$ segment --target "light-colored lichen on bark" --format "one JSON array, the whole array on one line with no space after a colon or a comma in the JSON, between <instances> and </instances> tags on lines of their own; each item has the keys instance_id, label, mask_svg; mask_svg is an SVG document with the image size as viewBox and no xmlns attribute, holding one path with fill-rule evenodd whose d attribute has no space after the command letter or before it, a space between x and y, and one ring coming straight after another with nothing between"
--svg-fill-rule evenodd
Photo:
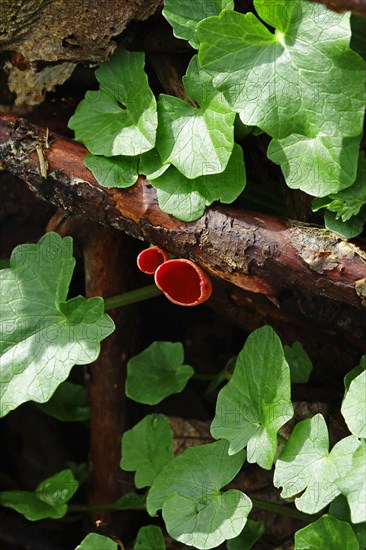
<instances>
[{"instance_id":1,"label":"light-colored lichen on bark","mask_svg":"<svg viewBox=\"0 0 366 550\"><path fill-rule=\"evenodd\" d=\"M355 289L358 296L360 297L362 305L366 307L366 278L364 278L357 281L356 281L355 285Z\"/></svg>"},{"instance_id":2,"label":"light-colored lichen on bark","mask_svg":"<svg viewBox=\"0 0 366 550\"><path fill-rule=\"evenodd\" d=\"M326 271L335 269L344 259L352 259L356 254L364 258L362 251L352 244L336 235L336 234L325 229L314 226L305 232L301 231L301 227L290 227L289 230L292 246L296 249L300 256L309 266L313 270L321 274Z\"/></svg>"},{"instance_id":3,"label":"light-colored lichen on bark","mask_svg":"<svg viewBox=\"0 0 366 550\"><path fill-rule=\"evenodd\" d=\"M8 73L8 86L10 91L16 94L15 105L36 105L40 103L44 100L46 92L53 91L56 85L62 85L71 75L77 64L67 62L46 67L40 71L36 71L31 68L22 70L8 62L5 65L5 69Z\"/></svg>"}]
</instances>

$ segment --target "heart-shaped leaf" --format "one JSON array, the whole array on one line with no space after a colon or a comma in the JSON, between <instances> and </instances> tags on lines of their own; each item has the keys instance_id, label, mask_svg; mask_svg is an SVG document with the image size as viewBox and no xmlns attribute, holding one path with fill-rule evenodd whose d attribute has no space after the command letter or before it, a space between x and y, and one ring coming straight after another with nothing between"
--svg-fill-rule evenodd
<instances>
[{"instance_id":1,"label":"heart-shaped leaf","mask_svg":"<svg viewBox=\"0 0 366 550\"><path fill-rule=\"evenodd\" d=\"M359 550L359 546L358 541L351 527L348 523L339 520L328 515L323 515L320 519L295 533L295 550L323 549L340 550Z\"/></svg>"},{"instance_id":2,"label":"heart-shaped leaf","mask_svg":"<svg viewBox=\"0 0 366 550\"><path fill-rule=\"evenodd\" d=\"M335 518L346 522L350 524L359 542L361 550L362 549L366 548L366 523L351 523L351 519L350 510L346 497L344 495L340 495L334 500L333 500L329 507L328 512L329 515Z\"/></svg>"},{"instance_id":3,"label":"heart-shaped leaf","mask_svg":"<svg viewBox=\"0 0 366 550\"><path fill-rule=\"evenodd\" d=\"M89 533L83 540L74 550L119 550L119 547L115 541L108 537L95 533Z\"/></svg>"},{"instance_id":4,"label":"heart-shaped leaf","mask_svg":"<svg viewBox=\"0 0 366 550\"><path fill-rule=\"evenodd\" d=\"M153 148L155 144L157 121L157 114L156 101L149 86L147 77L144 71L144 54L140 52L130 52L121 49L117 49L110 61L103 64L96 72L96 76L100 84L100 91L88 91L85 98L78 106L74 114L69 121L69 127L74 130L76 139L82 141L91 153L95 155L113 156L117 155L134 156L138 155Z\"/></svg>"},{"instance_id":5,"label":"heart-shaped leaf","mask_svg":"<svg viewBox=\"0 0 366 550\"><path fill-rule=\"evenodd\" d=\"M123 470L136 472L135 477L135 484L137 488L141 488L152 485L154 479L165 465L173 456L173 449L172 436L167 419L163 416L153 414L147 416L132 428L123 434L122 441L122 457L120 465Z\"/></svg>"},{"instance_id":6,"label":"heart-shaped leaf","mask_svg":"<svg viewBox=\"0 0 366 550\"><path fill-rule=\"evenodd\" d=\"M366 478L365 474L366 468L366 445L365 440L362 440L358 447L354 450L351 446L348 450L348 455L347 459L339 468L340 477L336 481L339 491L347 498L351 513L351 519L353 523L359 523L366 522ZM351 463L349 467L349 456L351 459Z\"/></svg>"},{"instance_id":7,"label":"heart-shaped leaf","mask_svg":"<svg viewBox=\"0 0 366 550\"><path fill-rule=\"evenodd\" d=\"M200 65L214 76L213 85L224 93L226 98L247 125L258 126L271 136L280 139L295 133L313 137L319 134L331 136L359 136L362 132L365 104L365 63L350 47L351 30L350 25L350 13L334 13L324 6L299 0L255 0L254 4L258 14L265 24L252 13L243 14L227 10L198 24L197 31L200 43L199 56ZM274 33L267 26L276 28Z\"/></svg>"},{"instance_id":8,"label":"heart-shaped leaf","mask_svg":"<svg viewBox=\"0 0 366 550\"><path fill-rule=\"evenodd\" d=\"M195 179L188 179L173 166L155 178L151 182L157 191L159 205L162 210L184 221L194 221L203 215L205 208L217 200L223 203L231 203L238 197L245 187L246 183L246 175L242 148L236 144L225 170L221 173L202 176Z\"/></svg>"},{"instance_id":9,"label":"heart-shaped leaf","mask_svg":"<svg viewBox=\"0 0 366 550\"><path fill-rule=\"evenodd\" d=\"M261 537L265 531L265 527L263 521L255 521L249 519L240 535L234 539L229 540L227 543L227 550L250 550Z\"/></svg>"},{"instance_id":10,"label":"heart-shaped leaf","mask_svg":"<svg viewBox=\"0 0 366 550\"><path fill-rule=\"evenodd\" d=\"M29 520L34 521L49 518L57 519L63 517L67 511L67 502L72 498L78 487L78 483L70 470L64 470L40 483L34 492L26 491L6 491L0 492L0 504L13 509L25 516Z\"/></svg>"},{"instance_id":11,"label":"heart-shaped leaf","mask_svg":"<svg viewBox=\"0 0 366 550\"><path fill-rule=\"evenodd\" d=\"M353 435L339 441L329 453L329 439L327 427L322 414L317 414L313 418L303 420L296 425L287 443L276 462L274 481L275 487L283 487L281 495L284 499L298 496L295 501L296 507L303 512L311 514L317 513L333 500L340 492L338 481L340 474L344 477L352 467L352 454L359 447L360 443Z\"/></svg>"},{"instance_id":12,"label":"heart-shaped leaf","mask_svg":"<svg viewBox=\"0 0 366 550\"><path fill-rule=\"evenodd\" d=\"M130 398L138 402L151 405L157 404L169 395L180 392L184 389L185 385L194 373L193 368L183 364L184 358L184 351L181 343L161 342L155 342L142 352L131 359L128 363L127 370L126 391L126 395Z\"/></svg>"},{"instance_id":13,"label":"heart-shaped leaf","mask_svg":"<svg viewBox=\"0 0 366 550\"><path fill-rule=\"evenodd\" d=\"M331 193L335 193L350 186L355 181L357 173L357 163L360 141L360 137L337 137L320 135L311 138L296 134L277 140L272 140L268 148L267 154L269 159L280 165L288 187L301 190L318 197L323 197Z\"/></svg>"},{"instance_id":14,"label":"heart-shaped leaf","mask_svg":"<svg viewBox=\"0 0 366 550\"><path fill-rule=\"evenodd\" d=\"M90 410L87 397L87 392L84 386L66 381L59 385L55 392L47 402L38 404L38 407L47 414L61 421L68 422L74 422L86 420L90 417Z\"/></svg>"},{"instance_id":15,"label":"heart-shaped leaf","mask_svg":"<svg viewBox=\"0 0 366 550\"><path fill-rule=\"evenodd\" d=\"M235 455L228 455L228 443L222 440L211 444L191 447L170 461L156 477L149 492L147 500L147 509L150 515L155 515L158 510L162 509L163 517L169 534L175 539L182 543L201 549L208 549L218 546L225 540L238 536L246 523L246 519L251 509L251 501L245 494L237 490L230 490L222 493L220 489L229 483L239 471L245 459L244 451L240 452Z\"/></svg>"},{"instance_id":16,"label":"heart-shaped leaf","mask_svg":"<svg viewBox=\"0 0 366 550\"><path fill-rule=\"evenodd\" d=\"M300 342L295 341L292 346L284 346L284 351L286 360L290 367L291 381L292 384L300 383L303 384L307 383L313 369L313 366L311 361Z\"/></svg>"},{"instance_id":17,"label":"heart-shaped leaf","mask_svg":"<svg viewBox=\"0 0 366 550\"><path fill-rule=\"evenodd\" d=\"M158 103L159 123L157 137L157 148L163 163L172 163L186 178L193 179L204 175L224 172L227 165L234 145L234 124L235 114L227 104L221 101L221 94L211 86L211 77L199 69L196 55L191 61L183 80L189 96L197 103L197 107L176 97L161 94Z\"/></svg>"},{"instance_id":18,"label":"heart-shaped leaf","mask_svg":"<svg viewBox=\"0 0 366 550\"><path fill-rule=\"evenodd\" d=\"M213 15L217 15L224 9L234 9L234 4L233 0L186 0L182 2L178 0L165 0L164 3L163 15L169 22L172 25L175 36L189 41L194 48L198 49L198 40L196 34L196 25L202 20Z\"/></svg>"},{"instance_id":19,"label":"heart-shaped leaf","mask_svg":"<svg viewBox=\"0 0 366 550\"><path fill-rule=\"evenodd\" d=\"M85 165L93 174L98 183L108 188L125 188L134 184L138 177L138 157L134 156L130 157L126 156L106 157L89 154L84 160Z\"/></svg>"},{"instance_id":20,"label":"heart-shaped leaf","mask_svg":"<svg viewBox=\"0 0 366 550\"><path fill-rule=\"evenodd\" d=\"M281 342L271 327L265 326L255 331L249 336L243 349L238 356L234 372L228 384L220 391L217 402L215 416L211 426L211 432L214 438L224 438L230 442L229 453L234 454L247 446L248 462L257 462L262 468L271 469L277 448L277 433L280 427L288 421L293 415L293 409L290 396L290 370L285 358Z\"/></svg>"},{"instance_id":21,"label":"heart-shaped leaf","mask_svg":"<svg viewBox=\"0 0 366 550\"><path fill-rule=\"evenodd\" d=\"M351 433L360 438L366 438L366 370L365 370L351 381L349 388L345 395L341 408L342 414Z\"/></svg>"},{"instance_id":22,"label":"heart-shaped leaf","mask_svg":"<svg viewBox=\"0 0 366 550\"><path fill-rule=\"evenodd\" d=\"M162 531L159 526L153 525L149 525L141 528L139 530L135 544L133 550L165 550L166 547Z\"/></svg>"},{"instance_id":23,"label":"heart-shaped leaf","mask_svg":"<svg viewBox=\"0 0 366 550\"><path fill-rule=\"evenodd\" d=\"M42 403L49 399L61 382L67 378L73 365L91 363L97 358L100 350L100 342L114 331L114 323L104 312L104 301L97 297L89 299L79 296L66 301L67 294L75 263L72 253L72 241L70 237L61 238L55 233L48 233L36 244L19 245L13 252L9 269L0 270L0 300L2 305L0 312L0 388L1 408L0 415L3 416L21 404L30 400Z\"/></svg>"}]
</instances>

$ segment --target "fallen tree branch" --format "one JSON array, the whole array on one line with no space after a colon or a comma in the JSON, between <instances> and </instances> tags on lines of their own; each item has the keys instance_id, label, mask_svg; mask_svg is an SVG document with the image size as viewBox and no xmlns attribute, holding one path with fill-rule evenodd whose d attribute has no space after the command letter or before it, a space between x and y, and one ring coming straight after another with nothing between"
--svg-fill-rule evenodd
<instances>
[{"instance_id":1,"label":"fallen tree branch","mask_svg":"<svg viewBox=\"0 0 366 550\"><path fill-rule=\"evenodd\" d=\"M341 239L331 232L319 227L227 206L219 205L209 208L201 218L195 222L185 223L161 211L157 203L156 192L149 182L140 177L134 186L126 189L108 189L100 186L83 163L87 151L81 144L54 134L46 142L44 129L31 125L27 121L8 116L0 116L0 156L9 171L25 181L36 195L64 209L68 215L78 215L106 225L110 225L135 237L160 246L175 255L189 258L197 262L213 275L230 282L246 290L266 295L276 304L289 289L301 288L303 292L321 295L360 307L366 305L366 253L356 246Z\"/></svg>"}]
</instances>

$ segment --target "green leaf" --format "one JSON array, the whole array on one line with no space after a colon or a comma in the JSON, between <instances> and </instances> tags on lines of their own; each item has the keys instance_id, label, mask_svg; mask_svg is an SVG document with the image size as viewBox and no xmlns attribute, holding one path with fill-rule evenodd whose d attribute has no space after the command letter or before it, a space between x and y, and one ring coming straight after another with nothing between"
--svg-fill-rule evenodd
<instances>
[{"instance_id":1,"label":"green leaf","mask_svg":"<svg viewBox=\"0 0 366 550\"><path fill-rule=\"evenodd\" d=\"M324 213L325 227L343 237L349 239L358 236L363 230L364 223L366 222L366 156L361 152L359 156L359 160L357 174L355 182L349 187L339 192L320 199L316 199L313 203L313 212L325 207L329 210Z\"/></svg>"},{"instance_id":2,"label":"green leaf","mask_svg":"<svg viewBox=\"0 0 366 550\"><path fill-rule=\"evenodd\" d=\"M146 510L146 494L139 494L130 492L126 493L115 501L113 505L113 509L124 510L135 510L137 509L142 510Z\"/></svg>"},{"instance_id":3,"label":"green leaf","mask_svg":"<svg viewBox=\"0 0 366 550\"><path fill-rule=\"evenodd\" d=\"M364 224L366 221L366 212L353 217L349 220L345 222L337 218L337 215L327 210L324 214L324 222L326 229L333 232L337 234L341 237L345 239L350 239L355 237L362 233Z\"/></svg>"},{"instance_id":4,"label":"green leaf","mask_svg":"<svg viewBox=\"0 0 366 550\"><path fill-rule=\"evenodd\" d=\"M161 342L155 342L142 352L129 360L127 367L126 396L140 403L151 405L155 405L171 394L181 392L194 373L193 367L183 364L184 358L184 351L181 343Z\"/></svg>"},{"instance_id":5,"label":"green leaf","mask_svg":"<svg viewBox=\"0 0 366 550\"><path fill-rule=\"evenodd\" d=\"M349 388L344 397L341 408L341 412L351 433L360 438L366 438L366 369L351 382Z\"/></svg>"},{"instance_id":6,"label":"green leaf","mask_svg":"<svg viewBox=\"0 0 366 550\"><path fill-rule=\"evenodd\" d=\"M140 528L137 536L136 542L134 546L134 550L165 550L166 547L162 531L161 531L160 527L153 525L148 525Z\"/></svg>"},{"instance_id":7,"label":"green leaf","mask_svg":"<svg viewBox=\"0 0 366 550\"><path fill-rule=\"evenodd\" d=\"M245 124L259 127L275 139L271 144L268 153L269 159L281 164L288 186L320 197L351 186L355 179L359 141L362 131L365 103L365 63L350 47L350 13L336 14L324 7L299 0L291 2L284 0L256 0L254 4L261 19L277 30L273 33L252 13L243 14L227 11L203 21L197 26L200 43L199 60L202 67L213 76L213 85L221 91Z\"/></svg>"},{"instance_id":8,"label":"green leaf","mask_svg":"<svg viewBox=\"0 0 366 550\"><path fill-rule=\"evenodd\" d=\"M140 156L139 169L139 173L144 174L149 181L158 177L162 174L169 168L170 164L163 164L160 157L156 147Z\"/></svg>"},{"instance_id":9,"label":"green leaf","mask_svg":"<svg viewBox=\"0 0 366 550\"><path fill-rule=\"evenodd\" d=\"M227 550L250 550L255 544L262 536L265 530L264 523L261 521L254 521L249 519L240 535L234 539L229 540L227 543Z\"/></svg>"},{"instance_id":10,"label":"green leaf","mask_svg":"<svg viewBox=\"0 0 366 550\"><path fill-rule=\"evenodd\" d=\"M366 523L351 524L350 510L346 499L343 495L339 495L329 506L328 514L333 517L340 520L345 521L349 523L357 538L359 542L360 546L362 550L366 548Z\"/></svg>"},{"instance_id":11,"label":"green leaf","mask_svg":"<svg viewBox=\"0 0 366 550\"><path fill-rule=\"evenodd\" d=\"M350 187L336 194L331 194L326 202L321 205L321 207L326 206L331 211L336 213L338 218L345 222L351 218L358 215L364 205L366 205L366 156L361 152L359 156L359 160L356 180Z\"/></svg>"},{"instance_id":12,"label":"green leaf","mask_svg":"<svg viewBox=\"0 0 366 550\"><path fill-rule=\"evenodd\" d=\"M190 545L200 549L208 549L219 545L225 540L238 536L246 523L246 519L251 509L251 501L245 494L237 490L230 490L224 493L219 490L229 483L237 474L241 468L245 459L244 451L240 452L235 455L228 455L228 443L222 440L211 444L191 447L170 461L156 477L147 497L147 509L150 515L155 515L158 510L162 509L163 517L169 534L176 540L184 544Z\"/></svg>"},{"instance_id":13,"label":"green leaf","mask_svg":"<svg viewBox=\"0 0 366 550\"><path fill-rule=\"evenodd\" d=\"M351 466L349 469L347 464L342 468L340 468L340 477L337 481L337 485L341 493L346 496L351 512L351 519L353 523L359 523L366 522L366 478L365 474L366 468L366 444L364 439L362 441L353 453L351 457ZM353 450L350 448L348 452L350 454Z\"/></svg>"},{"instance_id":14,"label":"green leaf","mask_svg":"<svg viewBox=\"0 0 366 550\"><path fill-rule=\"evenodd\" d=\"M234 134L235 136L239 141L244 139L246 137L251 134L255 131L256 127L245 125L241 120L238 114L236 117L234 123ZM262 131L259 132L262 133Z\"/></svg>"},{"instance_id":15,"label":"green leaf","mask_svg":"<svg viewBox=\"0 0 366 550\"><path fill-rule=\"evenodd\" d=\"M305 351L301 343L297 341L293 343L292 347L284 345L284 351L286 360L290 367L291 383L295 384L304 384L308 382L310 376L313 369L312 363L308 355Z\"/></svg>"},{"instance_id":16,"label":"green leaf","mask_svg":"<svg viewBox=\"0 0 366 550\"><path fill-rule=\"evenodd\" d=\"M0 504L13 509L25 516L28 520L35 521L47 518L57 519L63 517L67 511L67 502L72 498L78 487L78 483L70 470L64 470L40 483L34 492L26 491L8 491L0 492Z\"/></svg>"},{"instance_id":17,"label":"green leaf","mask_svg":"<svg viewBox=\"0 0 366 550\"><path fill-rule=\"evenodd\" d=\"M226 168L223 173L202 176L193 180L187 178L172 166L163 174L152 181L152 185L158 190L157 195L160 208L164 211L184 221L193 221L201 217L204 212L205 208L217 200L223 203L231 203L238 197L245 187L246 181L245 169L242 148L235 143L233 151Z\"/></svg>"},{"instance_id":18,"label":"green leaf","mask_svg":"<svg viewBox=\"0 0 366 550\"><path fill-rule=\"evenodd\" d=\"M331 193L335 193L351 185L355 180L357 172L357 161L360 141L360 137L337 137L320 135L315 137L306 137L295 133L278 140L272 140L268 148L267 155L269 159L280 165L288 186L293 189L300 189L307 193L318 197L322 197Z\"/></svg>"},{"instance_id":19,"label":"green leaf","mask_svg":"<svg viewBox=\"0 0 366 550\"><path fill-rule=\"evenodd\" d=\"M311 549L324 550L359 550L359 546L358 541L350 525L346 523L328 515L323 515L321 518L295 533L295 550L307 550Z\"/></svg>"},{"instance_id":20,"label":"green leaf","mask_svg":"<svg viewBox=\"0 0 366 550\"><path fill-rule=\"evenodd\" d=\"M148 83L147 77L144 71L144 54L140 52L129 52L118 48L110 60L103 64L96 72L96 76L100 84L100 91L88 91L85 98L78 106L74 114L69 121L69 127L75 131L75 139L82 141L91 153L95 155L113 156L117 155L134 156L153 148L155 144L157 121L157 114L156 101Z\"/></svg>"},{"instance_id":21,"label":"green leaf","mask_svg":"<svg viewBox=\"0 0 366 550\"><path fill-rule=\"evenodd\" d=\"M351 48L357 52L365 61L366 59L366 43L365 39L366 31L366 21L364 16L358 15L352 13L350 22L351 22L352 35L351 40Z\"/></svg>"},{"instance_id":22,"label":"green leaf","mask_svg":"<svg viewBox=\"0 0 366 550\"><path fill-rule=\"evenodd\" d=\"M198 49L198 40L196 34L196 25L202 20L208 17L219 14L224 9L234 9L234 4L233 0L193 0L181 2L180 0L164 0L164 5L163 14L173 28L174 36L187 40L193 48Z\"/></svg>"},{"instance_id":23,"label":"green leaf","mask_svg":"<svg viewBox=\"0 0 366 550\"><path fill-rule=\"evenodd\" d=\"M124 156L106 157L89 154L84 160L85 165L93 174L98 183L107 188L125 188L134 184L138 177L138 157L128 157Z\"/></svg>"},{"instance_id":24,"label":"green leaf","mask_svg":"<svg viewBox=\"0 0 366 550\"><path fill-rule=\"evenodd\" d=\"M320 198L316 198L312 201L312 205L311 205L313 213L314 212L316 212L323 208L326 208L330 202L332 200L328 197L321 197Z\"/></svg>"},{"instance_id":25,"label":"green leaf","mask_svg":"<svg viewBox=\"0 0 366 550\"><path fill-rule=\"evenodd\" d=\"M108 537L94 533L89 533L83 540L74 550L119 550L117 543Z\"/></svg>"},{"instance_id":26,"label":"green leaf","mask_svg":"<svg viewBox=\"0 0 366 550\"><path fill-rule=\"evenodd\" d=\"M366 370L366 355L363 355L360 360L360 364L347 373L344 378L344 382L345 390L349 391L348 390L351 383L357 376Z\"/></svg>"},{"instance_id":27,"label":"green leaf","mask_svg":"<svg viewBox=\"0 0 366 550\"><path fill-rule=\"evenodd\" d=\"M74 422L87 420L90 416L90 410L87 397L87 392L84 386L66 381L59 385L55 392L46 403L38 404L38 407L47 414L58 420L66 422Z\"/></svg>"},{"instance_id":28,"label":"green leaf","mask_svg":"<svg viewBox=\"0 0 366 550\"><path fill-rule=\"evenodd\" d=\"M359 136L362 132L365 102L365 63L349 46L351 34L350 25L350 13L337 14L323 6L299 0L291 2L287 0L255 0L254 4L260 18L268 25L277 28L273 34L253 13L243 14L225 10L218 16L211 17L198 24L197 32L200 43L199 56L200 65L214 76L213 84L221 91L245 124L259 127L274 138L281 139L293 133L314 137L318 134L337 137L346 136Z\"/></svg>"},{"instance_id":29,"label":"green leaf","mask_svg":"<svg viewBox=\"0 0 366 550\"><path fill-rule=\"evenodd\" d=\"M100 350L100 342L114 331L114 323L104 312L104 301L97 297L89 299L79 296L65 302L75 263L72 253L72 240L69 236L63 239L55 233L48 233L36 244L27 244L16 247L11 255L11 268L0 270L0 301L1 305L0 318L0 397L2 405L1 417L25 402L31 400L42 403L48 400L61 382L67 378L73 365L78 364L89 364L97 358Z\"/></svg>"},{"instance_id":30,"label":"green leaf","mask_svg":"<svg viewBox=\"0 0 366 550\"><path fill-rule=\"evenodd\" d=\"M84 462L78 463L70 460L65 463L65 464L69 470L70 469L73 475L78 482L79 483L79 487L86 483L89 479L90 478L89 465L87 462Z\"/></svg>"},{"instance_id":31,"label":"green leaf","mask_svg":"<svg viewBox=\"0 0 366 550\"><path fill-rule=\"evenodd\" d=\"M232 356L227 362L224 368L215 375L213 377L207 387L205 392L206 396L220 386L223 382L227 382L231 377L235 367L237 356Z\"/></svg>"},{"instance_id":32,"label":"green leaf","mask_svg":"<svg viewBox=\"0 0 366 550\"><path fill-rule=\"evenodd\" d=\"M185 75L182 80L186 91L189 97L197 103L199 107L213 110L219 113L232 113L232 110L225 97L218 89L213 86L212 75L200 67L198 61L198 54L192 57ZM232 129L230 123L230 136ZM233 124L236 118L235 114Z\"/></svg>"},{"instance_id":33,"label":"green leaf","mask_svg":"<svg viewBox=\"0 0 366 550\"><path fill-rule=\"evenodd\" d=\"M211 86L211 77L198 68L197 56L193 56L183 81L188 94L198 105L198 107L172 96L161 94L158 102L159 124L157 135L157 148L161 157L163 164L172 163L186 178L193 179L204 175L224 172L234 147L234 124L235 114L227 104L222 102L219 92Z\"/></svg>"},{"instance_id":34,"label":"green leaf","mask_svg":"<svg viewBox=\"0 0 366 550\"><path fill-rule=\"evenodd\" d=\"M271 327L265 326L255 331L249 336L243 349L239 354L233 376L225 387L220 391L217 402L215 416L211 426L211 432L214 438L224 438L230 442L229 453L234 454L247 446L248 462L257 462L262 468L271 469L277 448L277 432L293 415L293 409L290 396L290 370L285 358L282 346L278 337Z\"/></svg>"},{"instance_id":35,"label":"green leaf","mask_svg":"<svg viewBox=\"0 0 366 550\"><path fill-rule=\"evenodd\" d=\"M135 477L135 487L140 488L152 485L154 479L165 465L173 456L173 441L168 421L164 416L160 416L156 414L152 414L147 416L132 428L123 434L122 441L122 457L120 465L123 470L136 472Z\"/></svg>"},{"instance_id":36,"label":"green leaf","mask_svg":"<svg viewBox=\"0 0 366 550\"><path fill-rule=\"evenodd\" d=\"M160 209L180 220L187 222L199 219L204 213L207 203L205 198L201 192L204 189L200 181L203 177L192 180L187 178L175 168L172 167L163 174L151 182L153 186L157 189L157 196Z\"/></svg>"},{"instance_id":37,"label":"green leaf","mask_svg":"<svg viewBox=\"0 0 366 550\"><path fill-rule=\"evenodd\" d=\"M301 494L295 500L296 507L305 513L312 514L319 512L336 497L340 494L337 482L340 472L347 472L351 467L353 451L359 446L359 441L352 435L339 441L329 453L329 439L327 427L322 414L317 414L313 418L303 420L296 425L286 445L277 460L274 477L274 487L284 487L281 494L282 498L291 498Z\"/></svg>"}]
</instances>

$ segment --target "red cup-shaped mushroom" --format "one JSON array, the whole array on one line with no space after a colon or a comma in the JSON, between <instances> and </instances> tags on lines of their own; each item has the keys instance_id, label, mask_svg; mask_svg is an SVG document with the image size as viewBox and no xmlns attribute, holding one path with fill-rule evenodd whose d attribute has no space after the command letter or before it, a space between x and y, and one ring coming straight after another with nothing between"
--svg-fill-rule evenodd
<instances>
[{"instance_id":1,"label":"red cup-shaped mushroom","mask_svg":"<svg viewBox=\"0 0 366 550\"><path fill-rule=\"evenodd\" d=\"M151 247L144 250L138 255L137 260L137 265L140 270L146 274L153 275L158 267L169 259L169 253L157 247Z\"/></svg>"},{"instance_id":2,"label":"red cup-shaped mushroom","mask_svg":"<svg viewBox=\"0 0 366 550\"><path fill-rule=\"evenodd\" d=\"M183 306L195 306L207 301L212 292L212 284L210 279L206 273L195 263L187 259L172 259L161 264L157 269L155 273L155 282L157 286L172 303Z\"/></svg>"}]
</instances>

